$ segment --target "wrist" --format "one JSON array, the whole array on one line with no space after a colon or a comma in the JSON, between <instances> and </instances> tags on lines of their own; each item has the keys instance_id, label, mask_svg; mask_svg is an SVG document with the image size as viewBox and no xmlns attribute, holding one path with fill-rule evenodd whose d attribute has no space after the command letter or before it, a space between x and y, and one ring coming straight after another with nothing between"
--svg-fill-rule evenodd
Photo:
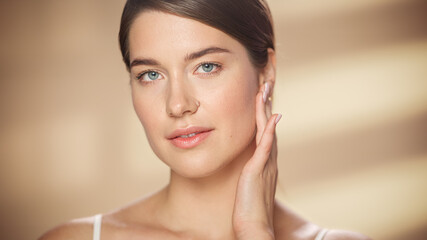
<instances>
[{"instance_id":1,"label":"wrist","mask_svg":"<svg viewBox=\"0 0 427 240\"><path fill-rule=\"evenodd\" d=\"M235 233L237 239L240 240L275 240L274 231L273 229L265 227L249 227L245 229L241 229L240 231L236 232Z\"/></svg>"},{"instance_id":2,"label":"wrist","mask_svg":"<svg viewBox=\"0 0 427 240\"><path fill-rule=\"evenodd\" d=\"M250 232L252 233L247 233L238 235L237 238L239 240L275 240L275 239L274 235L268 232L256 232L258 233Z\"/></svg>"}]
</instances>

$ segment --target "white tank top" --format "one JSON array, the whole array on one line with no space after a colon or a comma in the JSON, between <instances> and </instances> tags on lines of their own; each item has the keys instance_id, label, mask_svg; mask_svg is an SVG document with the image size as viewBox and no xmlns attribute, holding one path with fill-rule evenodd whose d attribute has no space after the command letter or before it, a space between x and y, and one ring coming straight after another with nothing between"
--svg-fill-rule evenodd
<instances>
[{"instance_id":1,"label":"white tank top","mask_svg":"<svg viewBox=\"0 0 427 240\"><path fill-rule=\"evenodd\" d=\"M101 227L102 219L102 214L98 214L94 217L93 234L93 240L100 240Z\"/></svg>"},{"instance_id":2,"label":"white tank top","mask_svg":"<svg viewBox=\"0 0 427 240\"><path fill-rule=\"evenodd\" d=\"M100 240L101 228L102 218L102 214L98 214L94 216L93 233L93 240ZM322 229L317 235L314 240L323 240L325 236L328 231L327 229Z\"/></svg>"},{"instance_id":3,"label":"white tank top","mask_svg":"<svg viewBox=\"0 0 427 240\"><path fill-rule=\"evenodd\" d=\"M315 238L315 240L323 240L325 236L328 231L328 229L322 229L317 235Z\"/></svg>"}]
</instances>

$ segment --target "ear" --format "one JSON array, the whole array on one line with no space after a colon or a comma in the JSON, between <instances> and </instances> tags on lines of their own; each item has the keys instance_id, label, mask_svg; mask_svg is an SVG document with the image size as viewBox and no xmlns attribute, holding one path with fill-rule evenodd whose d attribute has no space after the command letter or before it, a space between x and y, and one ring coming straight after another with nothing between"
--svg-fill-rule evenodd
<instances>
[{"instance_id":1,"label":"ear","mask_svg":"<svg viewBox=\"0 0 427 240\"><path fill-rule=\"evenodd\" d=\"M276 56L275 52L272 48L268 48L268 61L266 65L263 69L260 70L259 75L259 84L261 85L265 83L266 82L268 82L270 87L273 89L275 83L276 75Z\"/></svg>"}]
</instances>

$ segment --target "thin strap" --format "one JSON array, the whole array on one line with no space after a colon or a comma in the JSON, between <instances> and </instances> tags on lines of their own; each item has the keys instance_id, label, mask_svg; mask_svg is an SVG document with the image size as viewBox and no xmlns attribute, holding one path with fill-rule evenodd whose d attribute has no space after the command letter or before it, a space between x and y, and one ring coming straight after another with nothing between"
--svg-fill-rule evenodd
<instances>
[{"instance_id":1,"label":"thin strap","mask_svg":"<svg viewBox=\"0 0 427 240\"><path fill-rule=\"evenodd\" d=\"M316 240L323 240L323 239L327 233L328 231L328 229L322 229L317 235L315 239Z\"/></svg>"},{"instance_id":2,"label":"thin strap","mask_svg":"<svg viewBox=\"0 0 427 240\"><path fill-rule=\"evenodd\" d=\"M93 234L93 240L100 240L101 229L102 215L103 214L98 214L94 217Z\"/></svg>"}]
</instances>

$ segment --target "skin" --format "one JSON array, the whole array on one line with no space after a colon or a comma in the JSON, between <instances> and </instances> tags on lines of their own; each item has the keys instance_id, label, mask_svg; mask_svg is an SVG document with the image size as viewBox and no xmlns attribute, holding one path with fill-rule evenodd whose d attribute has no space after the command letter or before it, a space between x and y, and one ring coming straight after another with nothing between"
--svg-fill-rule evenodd
<instances>
[{"instance_id":1,"label":"skin","mask_svg":"<svg viewBox=\"0 0 427 240\"><path fill-rule=\"evenodd\" d=\"M276 63L274 50L269 49L269 60L265 69L257 69L253 66L243 45L223 32L196 21L157 11L148 11L140 14L133 24L129 36L131 62L144 59L156 60L156 64L137 64L130 69L133 106L144 128L151 147L158 157L170 167L170 183L161 190L120 209L103 215L101 239L313 239L321 228L304 220L275 200L277 172L277 153L275 129L279 116L271 113L271 103L268 99L274 88ZM89 217L75 220L57 227L45 234L39 239L91 239L93 218ZM209 137L196 147L183 150L172 145L166 137L176 129L190 126L201 126L213 129ZM334 230L328 233L325 240L344 239L369 239L359 234ZM193 53L210 47L221 48L227 51L211 52L190 60L185 58ZM219 65L207 74L201 63L214 63ZM144 74L142 80L137 78L147 71L159 73L154 81Z\"/></svg>"}]
</instances>

